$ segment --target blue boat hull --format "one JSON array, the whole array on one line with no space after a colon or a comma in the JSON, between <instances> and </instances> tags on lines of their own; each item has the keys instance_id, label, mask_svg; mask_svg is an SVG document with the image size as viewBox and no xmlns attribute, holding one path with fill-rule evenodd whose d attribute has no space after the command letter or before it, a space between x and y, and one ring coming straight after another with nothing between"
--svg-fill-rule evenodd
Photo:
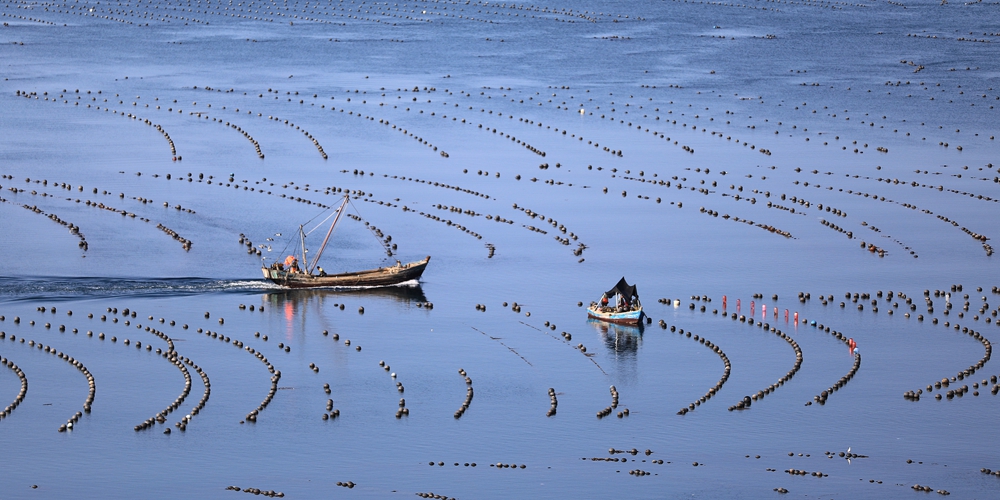
<instances>
[{"instance_id":1,"label":"blue boat hull","mask_svg":"<svg viewBox=\"0 0 1000 500\"><path fill-rule=\"evenodd\" d=\"M623 312L602 312L594 308L588 308L588 317L594 319L618 324L639 325L644 315L641 306L638 310Z\"/></svg>"}]
</instances>

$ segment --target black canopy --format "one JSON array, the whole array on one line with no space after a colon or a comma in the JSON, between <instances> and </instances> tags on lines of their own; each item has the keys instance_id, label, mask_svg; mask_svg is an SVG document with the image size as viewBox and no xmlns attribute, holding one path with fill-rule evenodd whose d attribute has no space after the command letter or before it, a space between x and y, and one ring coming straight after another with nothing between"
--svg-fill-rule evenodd
<instances>
[{"instance_id":1,"label":"black canopy","mask_svg":"<svg viewBox=\"0 0 1000 500\"><path fill-rule=\"evenodd\" d=\"M636 286L627 283L623 276L618 283L610 290L605 293L605 297L611 297L618 293L628 301L632 303L633 299L638 299L637 290Z\"/></svg>"}]
</instances>

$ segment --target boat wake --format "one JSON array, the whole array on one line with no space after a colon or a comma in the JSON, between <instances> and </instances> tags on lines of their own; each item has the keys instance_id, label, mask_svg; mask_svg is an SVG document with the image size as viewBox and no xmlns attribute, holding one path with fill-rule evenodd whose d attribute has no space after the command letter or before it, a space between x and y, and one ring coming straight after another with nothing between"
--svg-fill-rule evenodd
<instances>
[{"instance_id":1,"label":"boat wake","mask_svg":"<svg viewBox=\"0 0 1000 500\"><path fill-rule=\"evenodd\" d=\"M229 280L191 277L183 278L125 278L81 277L75 278L38 276L7 278L0 280L0 302L32 301L41 299L48 300L76 300L84 298L125 296L134 297L170 297L214 293L250 294L277 290L281 288L265 280Z\"/></svg>"},{"instance_id":2,"label":"boat wake","mask_svg":"<svg viewBox=\"0 0 1000 500\"><path fill-rule=\"evenodd\" d=\"M360 286L341 286L319 287L313 287L310 289L319 290L344 291L354 291L375 290L389 288L415 288L420 287L420 282L416 279L412 279L407 281L390 285ZM288 288L275 285L271 288L283 289L284 290Z\"/></svg>"}]
</instances>

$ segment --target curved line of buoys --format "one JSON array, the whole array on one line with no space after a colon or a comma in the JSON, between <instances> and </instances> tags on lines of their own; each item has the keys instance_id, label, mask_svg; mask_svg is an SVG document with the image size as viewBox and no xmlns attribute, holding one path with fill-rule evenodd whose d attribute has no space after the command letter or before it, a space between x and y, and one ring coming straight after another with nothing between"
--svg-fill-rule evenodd
<instances>
[{"instance_id":1,"label":"curved line of buoys","mask_svg":"<svg viewBox=\"0 0 1000 500\"><path fill-rule=\"evenodd\" d=\"M704 338L693 334L689 331L685 332L683 328L679 329L675 326L669 326L669 330L677 333L682 336L686 336L704 345L716 353L723 362L725 367L723 375L717 383L712 387L699 399L680 409L677 413L679 415L685 415L710 399L721 389L730 376L731 370L731 364L729 359L719 346ZM662 329L667 329L668 326L665 321L661 319L658 323Z\"/></svg>"}]
</instances>

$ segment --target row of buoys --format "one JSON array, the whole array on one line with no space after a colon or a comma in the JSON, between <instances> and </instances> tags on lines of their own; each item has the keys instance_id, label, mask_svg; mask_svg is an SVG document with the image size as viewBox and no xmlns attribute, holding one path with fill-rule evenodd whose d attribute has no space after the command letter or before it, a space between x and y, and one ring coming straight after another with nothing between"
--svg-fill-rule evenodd
<instances>
[{"instance_id":1,"label":"row of buoys","mask_svg":"<svg viewBox=\"0 0 1000 500\"><path fill-rule=\"evenodd\" d=\"M211 394L211 383L206 373L196 364L188 358L182 357L183 362L192 367L199 375L202 380L204 387L204 393L195 407L190 410L190 413L184 417L179 422L175 423L176 427L183 431L186 429L186 425L190 422L192 418L202 410L206 404Z\"/></svg>"},{"instance_id":2,"label":"row of buoys","mask_svg":"<svg viewBox=\"0 0 1000 500\"><path fill-rule=\"evenodd\" d=\"M723 375L717 383L712 387L699 399L691 403L686 407L680 409L677 413L679 415L684 415L692 411L697 407L706 402L719 391L728 379L731 372L731 365L730 361L724 352L716 345L704 338L697 335L693 335L690 331L686 332L682 329L679 329L675 326L670 326L670 331L678 333L680 335L685 335L713 350L720 358L723 362L725 367ZM669 326L661 319L659 323L661 328L665 329Z\"/></svg>"},{"instance_id":3,"label":"row of buoys","mask_svg":"<svg viewBox=\"0 0 1000 500\"><path fill-rule=\"evenodd\" d=\"M619 454L629 454L636 457L639 453L643 453L647 456L651 456L654 452L650 449L646 449L645 452L641 452L637 448L633 448L629 450L610 448L608 453L612 455Z\"/></svg>"},{"instance_id":4,"label":"row of buoys","mask_svg":"<svg viewBox=\"0 0 1000 500\"><path fill-rule=\"evenodd\" d=\"M918 210L922 213L935 216L935 218L949 224L954 227L958 227L978 241L983 243L983 247L989 256L992 254L992 247L985 243L984 236L977 233L974 233L969 230L950 218L925 209L921 209L917 206L908 202L902 202L890 199L870 193L866 193L847 189L845 192L856 195L887 203L892 203L913 210ZM909 185L916 187L937 189L939 191L945 191L944 186L933 186L911 182ZM947 189L958 194L970 194L951 189ZM853 238L853 232L845 232L849 238ZM873 179L864 175L863 179ZM916 257L915 251L909 252ZM863 176L854 175L855 179ZM880 179L888 182L888 179ZM909 248L904 246L905 249L910 250ZM908 184L903 181L902 184Z\"/></svg>"},{"instance_id":5,"label":"row of buoys","mask_svg":"<svg viewBox=\"0 0 1000 500\"><path fill-rule=\"evenodd\" d=\"M432 206L442 210L447 210L451 212L460 213L474 217L482 216L484 214L479 214L471 210L466 210L459 207L451 206L444 206L440 204ZM498 222L504 222L510 224L515 223L513 221L505 219L498 215L487 215L484 217L488 220L494 220ZM486 247L488 250L488 254L487 258L492 258L495 254L496 246L490 243L486 243ZM384 203L380 201L377 203L381 204ZM395 244L393 244L393 249L395 249Z\"/></svg>"},{"instance_id":6,"label":"row of buoys","mask_svg":"<svg viewBox=\"0 0 1000 500\"><path fill-rule=\"evenodd\" d=\"M445 495L437 494L430 492L418 492L414 494L422 498L426 498L444 500L458 500L453 497L449 497Z\"/></svg>"},{"instance_id":7,"label":"row of buoys","mask_svg":"<svg viewBox=\"0 0 1000 500\"><path fill-rule=\"evenodd\" d=\"M51 25L56 25L56 23L32 17L17 15L16 14L0 13L0 16L6 17L10 17L44 24ZM4 27L8 27L10 23L4 22L3 25ZM20 45L24 45L24 42L11 42L12 44L19 43Z\"/></svg>"},{"instance_id":8,"label":"row of buoys","mask_svg":"<svg viewBox=\"0 0 1000 500\"><path fill-rule=\"evenodd\" d=\"M157 228L159 229L181 243L182 247L186 251L190 251L193 242L181 236L175 231L163 225L158 223Z\"/></svg>"},{"instance_id":9,"label":"row of buoys","mask_svg":"<svg viewBox=\"0 0 1000 500\"><path fill-rule=\"evenodd\" d=\"M745 396L742 401L730 407L728 411L749 409L753 401L759 401L785 383L791 380L800 368L803 360L803 355L800 346L792 337L764 322L756 321L756 325L765 331L769 331L787 342L793 349L795 353L795 362L792 368L775 383L756 393L751 396ZM747 323L753 325L755 321L751 318L747 318ZM736 313L732 313L732 319L736 320ZM766 305L762 306L762 313L766 315L763 309Z\"/></svg>"},{"instance_id":10,"label":"row of buoys","mask_svg":"<svg viewBox=\"0 0 1000 500\"><path fill-rule=\"evenodd\" d=\"M831 209L831 211L832 211L832 210ZM912 252L911 251L911 253L912 253Z\"/></svg>"},{"instance_id":11,"label":"row of buoys","mask_svg":"<svg viewBox=\"0 0 1000 500\"><path fill-rule=\"evenodd\" d=\"M392 124L391 127L412 138L421 144L426 146L434 151L438 151L438 147L427 141L427 140L408 132L407 130ZM378 121L386 126L390 125L389 119L381 119ZM439 155L447 159L450 156L446 152L442 150ZM374 118L366 115L365 118L370 121L374 121ZM332 106L330 110L336 110ZM357 116L361 116L360 111ZM406 111L410 111L408 107ZM345 110L341 109L341 113ZM353 114L352 110L349 114ZM434 115L433 111L430 115ZM446 119L446 116L442 117Z\"/></svg>"},{"instance_id":12,"label":"row of buoys","mask_svg":"<svg viewBox=\"0 0 1000 500\"><path fill-rule=\"evenodd\" d=\"M264 159L266 157L261 150L259 142L255 139L247 132L240 127L233 123L225 122L225 124L229 126L235 130L239 132L255 147L255 151L257 155L260 159ZM220 122L223 120L219 119L217 120ZM325 158L325 153L323 153L323 154ZM319 147L317 142L317 147Z\"/></svg>"},{"instance_id":13,"label":"row of buoys","mask_svg":"<svg viewBox=\"0 0 1000 500\"><path fill-rule=\"evenodd\" d=\"M258 248L255 249L252 241L244 234L240 232L239 239L239 244L247 246L247 254L255 254L260 257L262 251Z\"/></svg>"},{"instance_id":14,"label":"row of buoys","mask_svg":"<svg viewBox=\"0 0 1000 500\"><path fill-rule=\"evenodd\" d=\"M548 392L550 399L550 406L546 414L547 417L551 417L556 415L557 411L558 403L557 396L554 388L549 388Z\"/></svg>"},{"instance_id":15,"label":"row of buoys","mask_svg":"<svg viewBox=\"0 0 1000 500\"><path fill-rule=\"evenodd\" d=\"M54 214L44 212L36 206L29 206L21 204L20 206L34 212L45 216L54 222L68 228L70 233L77 237L80 241L78 243L78 247L85 251L89 250L89 246L83 233L80 232L80 227L63 220ZM0 201L7 201L1 199Z\"/></svg>"},{"instance_id":16,"label":"row of buoys","mask_svg":"<svg viewBox=\"0 0 1000 500\"><path fill-rule=\"evenodd\" d=\"M614 385L610 386L610 390L612 397L612 402L610 406L597 412L597 418L601 419L611 414L617 407L619 402L618 393ZM619 412L618 418L621 418L627 415L627 413Z\"/></svg>"},{"instance_id":17,"label":"row of buoys","mask_svg":"<svg viewBox=\"0 0 1000 500\"><path fill-rule=\"evenodd\" d=\"M170 147L172 157L174 161L181 159L177 154L176 147L173 141L167 132L158 124L156 124L147 119L143 119L130 113L118 112L114 112L135 120L138 120L147 125L152 127L162 134ZM17 90L15 94L29 99L33 97L37 99L37 92L32 92ZM49 92L44 92L42 96L47 96ZM79 105L79 102L75 100L74 105ZM69 100L64 100L64 103L68 104ZM55 102L56 100L53 96L52 101ZM100 110L100 105L95 109ZM65 88L62 92L68 92ZM97 91L99 95L103 91ZM43 99L49 100L48 96ZM89 109L90 104L86 105ZM91 90L86 92L90 94ZM75 93L79 93L78 89ZM96 98L91 99L96 101Z\"/></svg>"},{"instance_id":18,"label":"row of buoys","mask_svg":"<svg viewBox=\"0 0 1000 500\"><path fill-rule=\"evenodd\" d=\"M185 365L185 358L179 356L175 350L173 341L163 332L146 325L145 331L165 341L168 347L166 351L157 348L156 353L174 364L182 374L185 380L185 386L180 395L169 405L165 409L134 427L136 432L154 427L158 423L165 423L167 415L180 407L190 392L191 386L191 376ZM123 317L137 318L137 312L125 308L120 311ZM182 430L186 430L186 423L191 419L189 414L178 427ZM118 307L107 307L106 312L118 315L119 311ZM146 345L146 351L152 350L152 345ZM123 343L128 346L131 340L125 339ZM141 348L141 342L136 342L136 349ZM99 334L100 339L104 340L104 332ZM163 433L170 434L170 430L168 427ZM111 341L116 342L117 338L112 336ZM164 323L166 319L160 318L160 322ZM101 315L102 321L105 319L105 315ZM153 321L153 316L149 316L149 320ZM175 325L175 321L171 321L171 326ZM207 402L207 393L203 400ZM87 316L92 318L92 313ZM112 319L117 322L117 317ZM182 325L185 330L187 325ZM92 334L89 330L88 336ZM137 324L137 328L142 326Z\"/></svg>"},{"instance_id":19,"label":"row of buoys","mask_svg":"<svg viewBox=\"0 0 1000 500\"><path fill-rule=\"evenodd\" d=\"M334 399L328 399L326 403L326 411L323 413L322 420L337 419L340 415L340 410L333 408L334 403ZM324 384L324 389L327 394L330 394L330 389L329 384Z\"/></svg>"},{"instance_id":20,"label":"row of buoys","mask_svg":"<svg viewBox=\"0 0 1000 500\"><path fill-rule=\"evenodd\" d=\"M982 358L964 370L957 373L955 377L947 378L926 386L928 394L935 389L947 388L950 384L972 376L988 362L992 353L992 343L978 331L967 327L960 327L957 323L950 326L949 322L945 322L944 327L951 327L957 331L961 328L961 332L980 342L984 348L984 354ZM956 396L960 397L970 390L966 385L956 390L948 390L946 395L949 400ZM907 399L917 401L923 392L922 388L915 391L908 391L903 395ZM996 395L1000 386L995 385L992 394ZM934 396L938 400L942 399L942 395L939 393ZM992 383L997 384L995 375L992 379ZM984 378L983 383L984 389L987 383ZM978 389L978 381L973 386ZM974 395L978 395L978 391L974 391Z\"/></svg>"},{"instance_id":21,"label":"row of buoys","mask_svg":"<svg viewBox=\"0 0 1000 500\"><path fill-rule=\"evenodd\" d=\"M495 464L490 463L490 467L494 467L498 469L526 469L526 464L509 464L499 462Z\"/></svg>"},{"instance_id":22,"label":"row of buoys","mask_svg":"<svg viewBox=\"0 0 1000 500\"><path fill-rule=\"evenodd\" d=\"M509 133L506 135L503 131L499 131L499 136L502 138L507 138L516 143L522 146L529 151L546 158L546 152L527 143L517 139L516 137L512 137ZM484 130L487 132L491 132L497 134L498 132L496 128L485 127L485 129L481 123L477 127Z\"/></svg>"},{"instance_id":23,"label":"row of buoys","mask_svg":"<svg viewBox=\"0 0 1000 500\"><path fill-rule=\"evenodd\" d=\"M418 213L426 218L443 223L448 226L455 227L455 228L472 236L477 239L482 239L482 235L476 232L471 230L465 226L454 222L449 219L444 219L438 216L420 211L412 210L404 206L402 211L406 212L409 211Z\"/></svg>"},{"instance_id":24,"label":"row of buoys","mask_svg":"<svg viewBox=\"0 0 1000 500\"><path fill-rule=\"evenodd\" d=\"M824 404L829 396L847 384L853 377L860 368L861 364L861 354L855 351L853 355L854 359L851 369L842 377L829 388L814 397L814 400L820 404ZM812 404L809 401L807 405Z\"/></svg>"},{"instance_id":25,"label":"row of buoys","mask_svg":"<svg viewBox=\"0 0 1000 500\"><path fill-rule=\"evenodd\" d=\"M842 388L852 379L860 368L861 364L861 355L856 349L856 343L853 338L848 338L841 332L835 330L831 330L829 326L819 325L815 325L819 330L829 333L837 339L847 345L852 352L853 362L851 369L842 377L830 387L814 397L814 401L822 405L824 404L830 395ZM806 403L806 407L812 404L811 401ZM879 295L882 295L880 290Z\"/></svg>"},{"instance_id":26,"label":"row of buoys","mask_svg":"<svg viewBox=\"0 0 1000 500\"><path fill-rule=\"evenodd\" d=\"M292 123L288 120L284 120L283 123L300 131L313 143L324 160L328 159L328 156L323 149L318 140L307 131ZM278 122L283 122L280 118L268 115L268 119ZM258 153L263 159L263 155L259 153L259 147L258 149Z\"/></svg>"},{"instance_id":27,"label":"row of buoys","mask_svg":"<svg viewBox=\"0 0 1000 500\"><path fill-rule=\"evenodd\" d=\"M988 475L993 475L999 477L1000 477L1000 470L995 471L988 468L981 468L981 472Z\"/></svg>"},{"instance_id":28,"label":"row of buoys","mask_svg":"<svg viewBox=\"0 0 1000 500\"><path fill-rule=\"evenodd\" d=\"M755 223L754 221L746 219L742 219L736 216L731 216L728 214L723 214L721 217L725 220L731 220L735 222L741 222L748 225L760 228L771 233L779 235L792 240L794 237L789 231L783 230L774 226L761 223ZM719 217L719 212L714 210L701 207L698 212L715 217ZM681 208L681 203L677 203L678 208Z\"/></svg>"},{"instance_id":29,"label":"row of buoys","mask_svg":"<svg viewBox=\"0 0 1000 500\"><path fill-rule=\"evenodd\" d=\"M825 451L824 455L831 459L835 456L838 456L847 460L857 459L861 458L866 459L870 456L854 453L850 453L850 447L848 450L836 453ZM907 460L907 463L911 463L911 460Z\"/></svg>"},{"instance_id":30,"label":"row of buoys","mask_svg":"<svg viewBox=\"0 0 1000 500\"><path fill-rule=\"evenodd\" d=\"M254 356L265 365L271 374L269 391L258 407L248 413L243 422L256 422L259 412L264 410L270 403L277 392L278 388L278 383L281 377L281 372L275 368L263 354L254 348L249 346L244 346L242 342L233 340L234 345L243 349ZM255 337L261 338L265 343L268 339L266 335L261 336L260 332L255 332ZM329 390L328 383L324 387Z\"/></svg>"},{"instance_id":31,"label":"row of buoys","mask_svg":"<svg viewBox=\"0 0 1000 500\"><path fill-rule=\"evenodd\" d=\"M127 217L136 218L136 214L104 204L103 202L93 202L86 199L85 204L89 206L113 212ZM181 236L175 231L163 225L158 223L157 228L181 243L183 248L189 252L193 242ZM84 250L88 249L89 245L80 233L78 227L67 223L67 227L70 227L70 232L81 238L79 245ZM186 209L177 204L174 208L178 210L185 210L190 213L194 213L194 210ZM61 224L64 223L52 214L49 218ZM58 186L70 190L72 186L63 183ZM33 209L38 213L44 213L36 207L27 207L26 208ZM149 218L138 217L144 222L151 222ZM98 188L93 188L93 193L98 194ZM120 193L119 198L124 198L124 193ZM79 186L79 190L83 191L83 186ZM25 182L32 182L29 177ZM40 182L47 184L47 179ZM164 207L169 205L164 201ZM111 194L106 191L103 194ZM79 203L79 199L75 201Z\"/></svg>"},{"instance_id":32,"label":"row of buoys","mask_svg":"<svg viewBox=\"0 0 1000 500\"><path fill-rule=\"evenodd\" d=\"M451 190L468 194L485 199L491 199L490 195L476 191L470 189L444 183L422 179L395 175L390 176L387 174L383 174L383 178L389 178L424 184ZM365 171L356 169L353 169L353 175L365 176ZM350 173L351 171L345 170L341 170L340 173ZM374 172L369 172L368 176L374 176Z\"/></svg>"},{"instance_id":33,"label":"row of buoys","mask_svg":"<svg viewBox=\"0 0 1000 500\"><path fill-rule=\"evenodd\" d=\"M185 26L189 22L193 22L207 25L210 23L191 18L166 14L158 14L159 17L154 17L150 12L143 12L141 15L132 11L127 12L123 10L116 11L108 9L107 13L140 18L159 21L167 23L172 22L166 18L171 18L185 21ZM100 6L95 7L85 8L74 12L68 9L64 11L60 9L53 9L45 11L63 14L74 14L80 16L88 16L131 25L136 23L122 18L114 17L114 15L103 15L99 13L103 11ZM221 15L216 12L206 11L205 14L210 14ZM54 25L55 23L44 21L39 21L47 24ZM141 20L139 26L143 25ZM150 26L146 22L145 26ZM94 10L98 10L97 14Z\"/></svg>"},{"instance_id":34,"label":"row of buoys","mask_svg":"<svg viewBox=\"0 0 1000 500\"><path fill-rule=\"evenodd\" d=\"M182 374L185 380L185 384L181 394L170 404L163 410L156 415L135 426L134 430L138 432L144 430L154 427L156 423L164 423L168 415L179 408L189 394L191 389L191 376L177 352L172 350L167 350L160 355L172 363ZM164 432L169 434L169 428ZM186 419L185 422L185 430L186 428Z\"/></svg>"},{"instance_id":35,"label":"row of buoys","mask_svg":"<svg viewBox=\"0 0 1000 500\"><path fill-rule=\"evenodd\" d=\"M570 245L570 240L578 241L578 236L573 232L569 232L565 225L561 224L556 219L548 218L528 208L520 206L516 203L511 206L517 210L521 211L533 219L538 219L546 222L563 233L567 234L567 238L562 238L556 235L555 239L564 245ZM579 242L576 248L572 252L575 257L580 257L588 247L584 242ZM521 225L531 231L538 232L542 234L548 234L545 230L540 229L533 226ZM582 263L585 259L581 258L578 262Z\"/></svg>"},{"instance_id":36,"label":"row of buoys","mask_svg":"<svg viewBox=\"0 0 1000 500\"><path fill-rule=\"evenodd\" d=\"M505 134L502 131L498 133L504 137L523 145L529 150L545 158L546 153L525 143L516 140L516 138L512 138L509 134ZM536 125L536 122L527 118L519 118L519 122L531 125L535 125L539 128L543 127L543 123L539 122ZM608 152L614 156L622 157L622 154L620 150L613 150L605 146L602 151ZM546 129L552 129L556 133L564 136L568 135L566 130L561 131L557 128L554 129L550 126L546 126ZM577 137L576 134L570 134L571 137L576 139L581 142L585 139L581 136ZM588 145L592 144L595 148L599 147L599 144L592 141L588 141ZM496 129L490 129L490 127L486 127L485 131L492 131L493 133L497 133ZM518 102L521 104L525 104L523 99ZM483 128L483 124L479 124L478 128ZM542 106L542 102L538 102L538 106ZM489 110L489 114L493 114L493 110ZM480 112L485 112L488 110L482 109ZM496 113L502 117L503 113ZM481 92L480 95L485 95L485 92ZM581 107L580 114L584 112ZM471 97L471 92L466 95ZM562 108L560 104L557 108ZM509 115L509 119L514 117ZM503 97L507 97L505 93ZM556 94L552 94L553 98ZM601 118L605 118L603 114Z\"/></svg>"},{"instance_id":37,"label":"row of buoys","mask_svg":"<svg viewBox=\"0 0 1000 500\"><path fill-rule=\"evenodd\" d=\"M548 17L530 15L531 19L544 19L566 23L575 23L579 20L595 23L600 19L594 12L589 15L585 12L559 11L553 8L530 6L520 6L514 12L488 11L477 11L485 16L518 17L526 19L530 16L516 11L521 10L552 15ZM430 19L408 15L398 7L391 9L387 7L365 13L380 17L370 17L357 15L351 9L342 7L322 7L319 12L312 10L311 14L338 16L396 26L396 21L380 19L381 16L430 23L434 22ZM109 10L109 14L114 14L170 23L172 18L186 23L191 22L208 25L210 22L190 17L161 14L154 15L148 12L141 13ZM193 14L210 15L274 22L273 18L262 17L251 15L260 12L249 8L245 9L246 15L234 13L240 9L232 8L228 13L208 10L194 9ZM264 8L273 10L271 16L282 17L299 18L313 22L335 24L325 19L291 13L293 7L273 5ZM425 16L435 15L492 24L498 21L459 14L437 11L437 7L429 5L424 8L434 11L422 10L421 14ZM127 24L134 24L134 22L112 16L94 13L94 9L72 12L68 9L64 11L57 9L51 12L66 14L88 15ZM46 24L56 24L49 21L21 16L9 15ZM611 17L610 13L601 15ZM558 16L564 16L569 19L563 19ZM638 21L644 18L635 17ZM611 19L616 23L619 19ZM280 12L282 9L289 13Z\"/></svg>"},{"instance_id":38,"label":"row of buoys","mask_svg":"<svg viewBox=\"0 0 1000 500\"><path fill-rule=\"evenodd\" d=\"M503 135L507 138L510 138L511 140L524 145L525 147L534 152L543 156L545 155L545 153L527 144L522 141L516 139L516 137L512 137L508 134L504 134L503 132L500 132ZM519 120L525 123L529 123L534 124L534 122L530 120L524 119L523 118ZM611 151L613 155L614 154L621 156L620 151ZM498 131L495 129L489 129L489 128L487 130L497 134ZM389 124L388 121L384 120L380 120L380 123L384 123L387 125ZM483 124L479 124L479 128L483 128ZM562 131L563 135L565 135L566 131ZM463 124L467 121L463 119ZM582 137L578 139L582 141L583 138ZM558 129L556 129L557 134L558 133ZM607 147L605 150L609 150L610 151ZM537 125L541 126L541 123ZM404 129L404 133L406 133L405 131ZM393 127L395 128L394 124ZM484 111L486 110L481 110ZM434 114L433 112L432 115ZM575 138L575 133L574 136ZM595 147L597 146L596 144ZM444 156L446 155L441 155ZM518 178L520 177L519 175Z\"/></svg>"},{"instance_id":39,"label":"row of buoys","mask_svg":"<svg viewBox=\"0 0 1000 500\"><path fill-rule=\"evenodd\" d=\"M12 361L4 357L0 356L0 364L5 365L19 377L20 381L20 389L13 401L0 412L0 420L10 416L13 411L22 403L27 393L28 388L28 384L26 376L22 370ZM2 340L6 334L0 331L0 340ZM11 335L9 340L15 341L15 335Z\"/></svg>"},{"instance_id":40,"label":"row of buoys","mask_svg":"<svg viewBox=\"0 0 1000 500\"><path fill-rule=\"evenodd\" d=\"M917 484L915 484L910 488L916 491L931 492L935 491L933 488L929 486ZM951 495L947 490L939 489L936 492L942 495Z\"/></svg>"},{"instance_id":41,"label":"row of buoys","mask_svg":"<svg viewBox=\"0 0 1000 500\"><path fill-rule=\"evenodd\" d=\"M784 472L790 475L794 475L805 476L807 475L815 477L829 477L829 475L819 471L811 472L803 470L797 469L788 469L784 471Z\"/></svg>"},{"instance_id":42,"label":"row of buoys","mask_svg":"<svg viewBox=\"0 0 1000 500\"><path fill-rule=\"evenodd\" d=\"M56 352L55 348L48 348L49 351L72 365L82 373L87 378L88 384L88 395L83 405L83 413L90 413L96 394L96 385L94 377L84 365L79 361L61 352ZM62 432L65 430L72 429L76 422L82 417L82 413L77 412L68 419L66 424L60 426L59 431Z\"/></svg>"},{"instance_id":43,"label":"row of buoys","mask_svg":"<svg viewBox=\"0 0 1000 500\"><path fill-rule=\"evenodd\" d=\"M467 374L465 370L460 368L459 370L459 374L464 377L467 388L467 392L466 397L459 409L455 412L454 417L455 419L459 419L470 406L474 395L474 391L472 385L472 380Z\"/></svg>"},{"instance_id":44,"label":"row of buoys","mask_svg":"<svg viewBox=\"0 0 1000 500\"><path fill-rule=\"evenodd\" d=\"M228 491L233 491L250 493L256 495L262 495L268 497L275 497L280 498L284 497L284 493L272 490L261 490L257 488L248 487L246 488L241 488L238 486L227 486L226 489Z\"/></svg>"},{"instance_id":45,"label":"row of buoys","mask_svg":"<svg viewBox=\"0 0 1000 500\"><path fill-rule=\"evenodd\" d=\"M409 416L409 409L405 405L405 398L400 398L399 402L399 406L395 415L398 420L404 416Z\"/></svg>"}]
</instances>

